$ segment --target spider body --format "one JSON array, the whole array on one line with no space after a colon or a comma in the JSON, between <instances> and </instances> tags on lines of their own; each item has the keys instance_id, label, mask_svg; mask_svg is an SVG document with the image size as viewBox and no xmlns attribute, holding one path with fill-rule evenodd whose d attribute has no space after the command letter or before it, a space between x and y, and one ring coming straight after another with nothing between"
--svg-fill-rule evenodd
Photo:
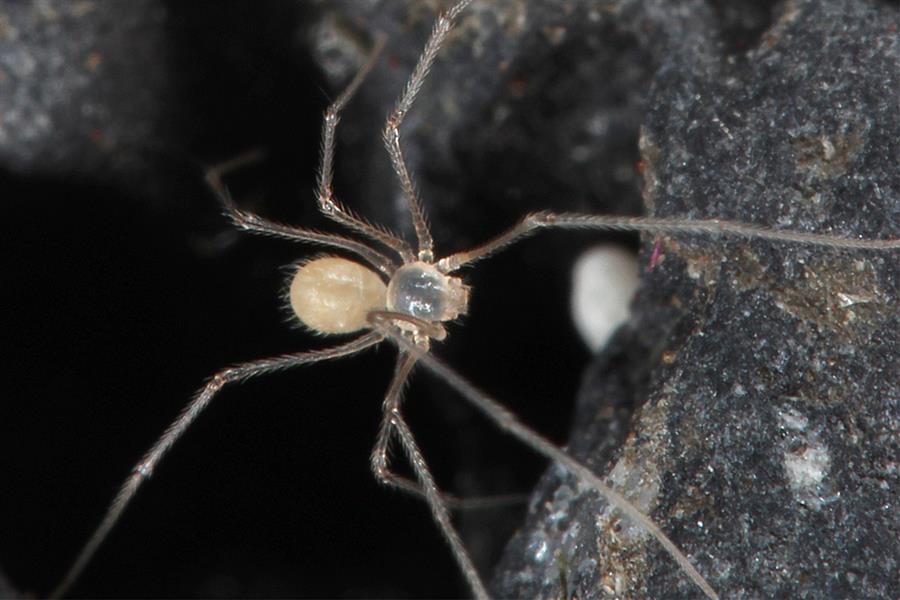
<instances>
[{"instance_id":1,"label":"spider body","mask_svg":"<svg viewBox=\"0 0 900 600\"><path fill-rule=\"evenodd\" d=\"M469 289L460 278L443 274L435 265L418 260L395 270L386 286L377 273L359 263L339 257L321 257L299 265L291 281L289 289L289 302L295 316L310 329L323 334L340 334L358 331L368 326L367 314L376 311L389 311L431 323L453 320L467 311ZM405 331L418 332L419 328L412 321L403 321L398 325ZM442 328L435 328L439 340L445 336Z\"/></svg>"}]
</instances>

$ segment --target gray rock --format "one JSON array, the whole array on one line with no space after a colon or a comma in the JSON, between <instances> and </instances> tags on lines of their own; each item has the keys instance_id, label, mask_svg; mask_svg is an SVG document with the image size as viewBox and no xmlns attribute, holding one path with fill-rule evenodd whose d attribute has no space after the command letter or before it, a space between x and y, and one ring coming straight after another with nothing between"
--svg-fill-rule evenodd
<instances>
[{"instance_id":1,"label":"gray rock","mask_svg":"<svg viewBox=\"0 0 900 600\"><path fill-rule=\"evenodd\" d=\"M573 454L603 474L663 528L723 597L886 598L900 589L900 462L900 270L895 253L849 252L765 242L681 237L659 239L662 261L645 276L632 322L596 360L584 382L569 447ZM900 120L896 109L898 78L897 10L884 3L788 2L774 23L747 52L729 54L715 44L662 43L642 139L646 205L652 214L723 218L874 239L900 236L900 177L897 167ZM566 475L551 468L532 498L527 523L508 546L493 587L499 597L581 598L701 596L657 544ZM711 41L715 22L699 16ZM630 421L620 413L631 405L635 412Z\"/></svg>"},{"instance_id":2,"label":"gray rock","mask_svg":"<svg viewBox=\"0 0 900 600\"><path fill-rule=\"evenodd\" d=\"M3 108L0 123L0 163L11 170L30 175L103 174L102 180L119 183L148 166L141 150L151 141L158 144L161 127L174 94L166 75L165 9L155 0L142 0L130 3L64 2L9 2L0 7L0 104Z\"/></svg>"},{"instance_id":3,"label":"gray rock","mask_svg":"<svg viewBox=\"0 0 900 600\"><path fill-rule=\"evenodd\" d=\"M603 198L609 211L636 213L639 209L636 140L644 97L652 66L646 52L637 46L630 33L613 25L608 9L589 2L558 0L530 3L499 0L474 2L460 18L401 130L405 156L434 227L438 245L450 251L470 246L498 233L498 222L508 224L528 211L549 207L587 210L596 208L597 198ZM434 11L421 2L390 1L369 3L341 0L327 3L320 20L309 29L315 56L336 89L343 85L363 60L367 46L378 33L387 33L386 61L377 66L349 108L340 134L345 143L339 156L344 172L355 173L346 196L355 196L383 222L393 223L411 235L406 209L379 136L375 135L410 75L433 23Z\"/></svg>"}]
</instances>

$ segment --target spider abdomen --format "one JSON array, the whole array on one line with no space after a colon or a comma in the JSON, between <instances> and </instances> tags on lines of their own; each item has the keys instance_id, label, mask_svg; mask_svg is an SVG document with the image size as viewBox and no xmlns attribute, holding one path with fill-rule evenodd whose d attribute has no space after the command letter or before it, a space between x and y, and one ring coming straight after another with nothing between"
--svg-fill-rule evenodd
<instances>
[{"instance_id":1,"label":"spider abdomen","mask_svg":"<svg viewBox=\"0 0 900 600\"><path fill-rule=\"evenodd\" d=\"M367 316L371 310L385 310L387 286L376 273L361 264L340 257L321 257L300 265L290 283L289 300L293 312L306 326L320 333L336 334L353 332L368 327Z\"/></svg>"}]
</instances>

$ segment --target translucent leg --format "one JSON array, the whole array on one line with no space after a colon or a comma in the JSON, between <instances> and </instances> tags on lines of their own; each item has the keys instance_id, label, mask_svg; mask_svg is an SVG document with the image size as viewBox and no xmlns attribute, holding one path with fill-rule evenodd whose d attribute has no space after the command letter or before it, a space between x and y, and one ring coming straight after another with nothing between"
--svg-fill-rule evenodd
<instances>
[{"instance_id":1,"label":"translucent leg","mask_svg":"<svg viewBox=\"0 0 900 600\"><path fill-rule=\"evenodd\" d=\"M365 78L369 74L384 46L385 42L383 37L377 40L376 45L366 63L362 66L348 86L327 109L324 116L321 146L321 162L318 181L317 199L319 208L327 217L360 233L384 245L398 253L404 262L411 262L414 258L413 251L407 243L388 231L369 222L355 214L336 200L333 193L333 175L335 146L336 142L335 135L341 112L356 92Z\"/></svg>"},{"instance_id":2,"label":"translucent leg","mask_svg":"<svg viewBox=\"0 0 900 600\"><path fill-rule=\"evenodd\" d=\"M510 434L539 454L563 467L600 494L612 505L622 512L633 522L653 536L676 562L685 574L710 598L717 599L717 594L692 564L686 556L650 518L642 513L623 496L608 486L590 470L553 443L519 421L517 417L502 405L470 383L464 378L430 354L417 347L404 337L386 315L374 313L369 315L373 326L399 347L401 351L407 353L466 398L501 429Z\"/></svg>"},{"instance_id":3,"label":"translucent leg","mask_svg":"<svg viewBox=\"0 0 900 600\"><path fill-rule=\"evenodd\" d=\"M440 529L464 575L477 598L487 600L488 594L459 536L451 522L448 508L408 427L402 417L399 409L403 389L417 360L405 352L401 351L393 377L386 394L383 406L383 420L376 447L372 454L372 466L374 474L382 481L391 484L396 483L389 475L386 452L380 451L379 446L383 444L385 449L391 432L395 430L418 480L418 484L402 478L401 488L422 495L430 508L433 517Z\"/></svg>"},{"instance_id":4,"label":"translucent leg","mask_svg":"<svg viewBox=\"0 0 900 600\"><path fill-rule=\"evenodd\" d=\"M674 218L600 216L588 214L540 212L528 215L511 228L494 239L476 248L451 255L438 261L438 266L444 273L449 273L487 257L541 229L572 229L645 232L662 234L725 235L811 245L841 249L884 250L900 249L900 239L856 239L837 235L773 229L765 226L717 219L698 220Z\"/></svg>"},{"instance_id":5,"label":"translucent leg","mask_svg":"<svg viewBox=\"0 0 900 600\"><path fill-rule=\"evenodd\" d=\"M389 454L390 441L395 430L392 424L392 413L399 409L402 399L402 389L394 389L398 386L402 387L404 381L408 378L415 360L409 357L399 359L391 387L386 394L383 409L383 417L370 460L372 470L377 479L388 486L419 497L424 496L424 491L416 481L393 472L390 467ZM461 498L441 491L442 502L451 510L473 510L523 504L527 499L527 494L511 494L485 497Z\"/></svg>"},{"instance_id":6,"label":"translucent leg","mask_svg":"<svg viewBox=\"0 0 900 600\"><path fill-rule=\"evenodd\" d=\"M476 598L486 600L490 597L469 555L451 522L449 512L424 460L411 432L397 409L392 415L392 423L398 434L401 444L404 449L423 490L424 497L430 508L434 519L440 527L443 535L451 547L452 552Z\"/></svg>"},{"instance_id":7,"label":"translucent leg","mask_svg":"<svg viewBox=\"0 0 900 600\"><path fill-rule=\"evenodd\" d=\"M232 222L240 229L253 233L295 241L311 243L334 248L344 249L355 254L389 277L393 274L397 267L391 259L361 243L345 237L295 227L271 221L239 209L235 204L223 180L226 174L235 169L260 160L262 153L258 151L253 151L236 158L222 163L207 170L206 180L219 199Z\"/></svg>"},{"instance_id":8,"label":"translucent leg","mask_svg":"<svg viewBox=\"0 0 900 600\"><path fill-rule=\"evenodd\" d=\"M405 117L427 77L441 46L452 28L456 17L470 4L471 0L461 0L448 11L440 15L403 93L388 118L383 131L383 139L395 172L399 179L404 195L408 202L418 242L418 259L427 262L433 262L433 241L422 206L418 199L415 187L404 160L400 144L399 130Z\"/></svg>"},{"instance_id":9,"label":"translucent leg","mask_svg":"<svg viewBox=\"0 0 900 600\"><path fill-rule=\"evenodd\" d=\"M248 362L224 369L213 376L132 470L131 474L120 489L97 528L80 551L76 559L61 581L49 595L54 598L62 597L78 578L97 550L119 519L144 481L150 478L159 462L226 384L238 382L264 374L353 354L382 341L384 336L376 332L370 332L350 342L329 349L291 354Z\"/></svg>"}]
</instances>

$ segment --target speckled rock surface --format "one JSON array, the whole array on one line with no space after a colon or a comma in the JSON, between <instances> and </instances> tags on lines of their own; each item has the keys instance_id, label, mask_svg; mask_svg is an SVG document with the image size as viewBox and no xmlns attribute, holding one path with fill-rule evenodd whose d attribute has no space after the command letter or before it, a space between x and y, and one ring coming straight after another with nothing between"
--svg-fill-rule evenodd
<instances>
[{"instance_id":1,"label":"speckled rock surface","mask_svg":"<svg viewBox=\"0 0 900 600\"><path fill-rule=\"evenodd\" d=\"M659 523L724 598L888 598L900 588L900 266L895 253L845 252L767 243L682 238L660 240L663 261L647 276L636 301L634 321L596 361L585 381L570 444L571 452L598 470ZM896 7L876 3L794 2L780 7L776 22L745 52L719 56L686 44L671 49L654 79L642 141L647 207L657 215L710 216L879 238L900 236L900 174L896 169L900 128L896 106L900 57ZM526 526L512 541L495 576L494 589L499 597L581 598L665 598L701 596L654 541L579 488L572 479L551 469L534 496ZM621 415L627 406L636 407L631 423Z\"/></svg>"},{"instance_id":2,"label":"speckled rock surface","mask_svg":"<svg viewBox=\"0 0 900 600\"><path fill-rule=\"evenodd\" d=\"M0 104L3 108L0 120L0 164L23 173L38 174L105 173L106 179L118 181L148 166L138 147L157 135L172 98L172 87L166 77L165 10L157 0L141 0L127 4L86 1L74 2L9 2L0 7Z\"/></svg>"},{"instance_id":3,"label":"speckled rock surface","mask_svg":"<svg viewBox=\"0 0 900 600\"><path fill-rule=\"evenodd\" d=\"M636 139L644 98L653 64L645 49L640 48L630 32L616 25L608 8L591 2L499 0L473 3L460 18L402 130L405 155L435 227L438 245L463 248L497 233L496 221L509 223L526 212L550 206L575 210L595 210L601 201L609 212L639 212ZM370 40L378 32L388 33L387 68L376 68L348 112L356 117L341 135L355 142L343 159L346 168L358 174L354 189L365 190L367 197L361 200L410 233L403 202L378 137L360 131L378 131L415 63L435 15L423 2L362 3L343 0L329 3L322 19L310 29L313 43L325 72L341 83L362 60L361 50L354 55L350 40Z\"/></svg>"}]
</instances>

